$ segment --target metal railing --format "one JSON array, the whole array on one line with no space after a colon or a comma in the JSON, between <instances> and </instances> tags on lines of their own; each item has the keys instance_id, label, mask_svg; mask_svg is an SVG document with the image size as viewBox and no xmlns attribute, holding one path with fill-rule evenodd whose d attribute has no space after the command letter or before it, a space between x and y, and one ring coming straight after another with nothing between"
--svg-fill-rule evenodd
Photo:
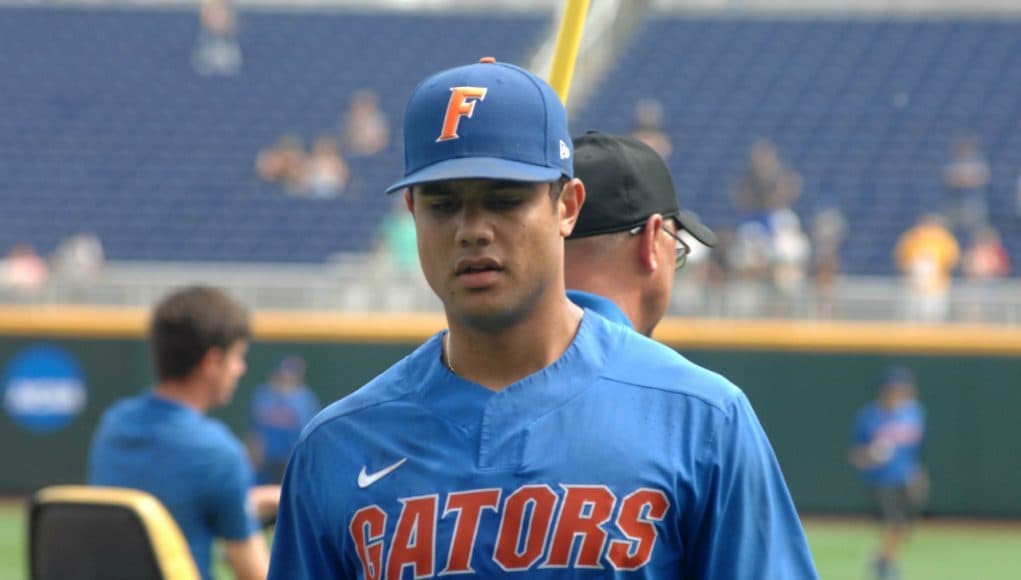
<instances>
[{"instance_id":1,"label":"metal railing","mask_svg":"<svg viewBox=\"0 0 1021 580\"><path fill-rule=\"evenodd\" d=\"M0 288L0 303L32 305L58 304L149 307L172 288L190 284L207 284L222 287L254 309L349 312L439 312L442 306L419 272L401 273L392 269L387 261L371 255L344 255L326 264L178 263L162 262L112 262L91 278L50 278L38 292L28 294ZM700 278L696 270L680 271L667 315L688 317L895 321L920 319L928 307L936 314L932 319L953 322L976 322L1021 326L1021 279L986 282L956 280L946 300L944 316L939 315L942 306L909 293L897 277L842 276L826 292L809 284L794 291L781 292L762 280L732 280L722 283L710 283Z\"/></svg>"}]
</instances>

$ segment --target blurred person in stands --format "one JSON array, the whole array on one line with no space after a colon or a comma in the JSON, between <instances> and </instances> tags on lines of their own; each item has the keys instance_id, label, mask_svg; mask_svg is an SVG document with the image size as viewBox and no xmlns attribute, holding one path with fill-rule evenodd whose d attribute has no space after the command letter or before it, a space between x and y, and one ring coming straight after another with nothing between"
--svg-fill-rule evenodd
<instances>
[{"instance_id":1,"label":"blurred person in stands","mask_svg":"<svg viewBox=\"0 0 1021 580\"><path fill-rule=\"evenodd\" d=\"M305 153L300 138L293 134L282 135L275 144L260 151L256 160L256 171L261 180L266 182L281 185L290 193L297 194L303 192L305 175Z\"/></svg>"},{"instance_id":2,"label":"blurred person in stands","mask_svg":"<svg viewBox=\"0 0 1021 580\"><path fill-rule=\"evenodd\" d=\"M964 256L963 265L964 273L968 278L981 280L996 279L1007 277L1010 272L1010 260L1007 250L1002 243L1000 236L996 229L989 226L985 226L974 233Z\"/></svg>"},{"instance_id":3,"label":"blurred person in stands","mask_svg":"<svg viewBox=\"0 0 1021 580\"><path fill-rule=\"evenodd\" d=\"M297 356L287 356L281 359L267 382L257 387L251 402L250 432L247 440L249 452L255 467L257 484L278 484L282 481L288 458L304 427L320 409L319 400L306 383L306 365L304 360Z\"/></svg>"},{"instance_id":4,"label":"blurred person in stands","mask_svg":"<svg viewBox=\"0 0 1021 580\"><path fill-rule=\"evenodd\" d=\"M105 264L105 256L103 246L97 235L91 232L80 232L64 239L58 246L50 258L52 273L64 283L80 284L89 282L95 279L102 270Z\"/></svg>"},{"instance_id":5,"label":"blurred person in stands","mask_svg":"<svg viewBox=\"0 0 1021 580\"><path fill-rule=\"evenodd\" d=\"M895 262L904 276L905 286L906 314L909 319L925 321L942 321L947 317L952 273L960 261L960 248L954 236L946 226L943 216L933 213L921 215L916 225L904 232L898 241L894 254Z\"/></svg>"},{"instance_id":6,"label":"blurred person in stands","mask_svg":"<svg viewBox=\"0 0 1021 580\"><path fill-rule=\"evenodd\" d=\"M46 261L39 255L31 244L22 243L12 246L4 259L0 261L0 287L8 290L20 298L30 298L38 295L46 283L48 276L48 267Z\"/></svg>"},{"instance_id":7,"label":"blurred person in stands","mask_svg":"<svg viewBox=\"0 0 1021 580\"><path fill-rule=\"evenodd\" d=\"M252 470L243 445L224 423L206 415L215 408L229 404L246 367L245 358L251 333L249 315L245 308L219 290L208 287L189 287L171 293L156 306L149 325L150 348L157 379L155 386L134 397L118 401L104 413L92 441L88 463L88 482L92 485L134 488L149 492L164 504L180 527L204 580L211 579L214 539L222 539L227 561L238 580L265 579L268 569L268 549L255 517L271 517L279 501L279 486L254 487Z\"/></svg>"},{"instance_id":8,"label":"blurred person in stands","mask_svg":"<svg viewBox=\"0 0 1021 580\"><path fill-rule=\"evenodd\" d=\"M984 226L973 234L962 261L962 268L971 286L977 292L968 303L964 318L973 321L978 321L987 318L986 305L987 293L992 282L1007 277L1010 273L1010 260L1008 252L1001 240L999 233L990 226Z\"/></svg>"},{"instance_id":9,"label":"blurred person in stands","mask_svg":"<svg viewBox=\"0 0 1021 580\"><path fill-rule=\"evenodd\" d=\"M894 366L885 370L876 400L861 409L854 422L848 457L851 465L857 469L870 492L882 525L881 543L870 565L876 580L892 580L900 577L898 567L904 545L912 524L927 500L929 488L928 474L919 457L925 433L925 411L917 399L914 375L906 367Z\"/></svg>"},{"instance_id":10,"label":"blurred person in stands","mask_svg":"<svg viewBox=\"0 0 1021 580\"><path fill-rule=\"evenodd\" d=\"M384 217L379 232L379 249L386 266L401 278L407 278L420 272L417 237L414 218L401 197L395 197L389 214Z\"/></svg>"},{"instance_id":11,"label":"blurred person in stands","mask_svg":"<svg viewBox=\"0 0 1021 580\"><path fill-rule=\"evenodd\" d=\"M663 111L662 105L659 100L652 98L646 98L638 101L635 106L634 113L635 127L631 134L632 137L648 145L660 155L664 160L669 158L672 152L672 140L662 131Z\"/></svg>"},{"instance_id":12,"label":"blurred person in stands","mask_svg":"<svg viewBox=\"0 0 1021 580\"><path fill-rule=\"evenodd\" d=\"M770 217L771 233L770 272L772 285L777 298L772 305L774 315L790 315L801 301L812 251L808 237L802 229L800 219L792 209L781 209L773 212Z\"/></svg>"},{"instance_id":13,"label":"blurred person in stands","mask_svg":"<svg viewBox=\"0 0 1021 580\"><path fill-rule=\"evenodd\" d=\"M734 232L733 242L729 247L728 260L732 269L731 280L739 283L729 285L727 289L727 304L729 309L739 316L760 316L764 314L771 293L770 264L772 253L772 236L766 224L759 220L747 220L739 223Z\"/></svg>"},{"instance_id":14,"label":"blurred person in stands","mask_svg":"<svg viewBox=\"0 0 1021 580\"><path fill-rule=\"evenodd\" d=\"M347 164L339 153L336 140L331 138L323 137L316 140L311 152L304 165L303 185L306 193L309 197L326 199L335 197L345 190L349 177L349 170Z\"/></svg>"},{"instance_id":15,"label":"blurred person in stands","mask_svg":"<svg viewBox=\"0 0 1021 580\"><path fill-rule=\"evenodd\" d=\"M342 143L344 152L351 156L370 156L380 152L389 145L390 135L390 128L388 119L379 106L378 97L374 91L364 89L354 93L344 120L342 132Z\"/></svg>"},{"instance_id":16,"label":"blurred person in stands","mask_svg":"<svg viewBox=\"0 0 1021 580\"><path fill-rule=\"evenodd\" d=\"M816 315L823 318L834 317L836 307L835 296L836 284L842 268L840 249L846 235L847 224L844 215L838 207L834 206L822 210L813 218L811 230L811 244L813 255L813 273L816 292Z\"/></svg>"},{"instance_id":17,"label":"blurred person in stands","mask_svg":"<svg viewBox=\"0 0 1021 580\"><path fill-rule=\"evenodd\" d=\"M705 288L703 305L703 316L722 316L728 309L728 287L734 276L734 257L735 231L730 226L716 230L717 240L706 261Z\"/></svg>"},{"instance_id":18,"label":"blurred person in stands","mask_svg":"<svg viewBox=\"0 0 1021 580\"><path fill-rule=\"evenodd\" d=\"M760 139L754 143L750 151L748 167L733 193L733 200L737 208L752 214L769 213L778 209L791 208L801 193L802 181L798 173L783 164L774 143L767 139Z\"/></svg>"},{"instance_id":19,"label":"blurred person in stands","mask_svg":"<svg viewBox=\"0 0 1021 580\"><path fill-rule=\"evenodd\" d=\"M978 138L968 136L957 141L954 147L953 157L944 170L944 184L948 191L947 214L951 227L974 230L986 224L988 216L986 193L991 177L989 166L981 150Z\"/></svg>"},{"instance_id":20,"label":"blurred person in stands","mask_svg":"<svg viewBox=\"0 0 1021 580\"><path fill-rule=\"evenodd\" d=\"M241 49L237 39L237 19L231 0L202 0L199 14L201 28L192 55L192 64L195 71L202 76L233 76L240 73L242 65Z\"/></svg>"}]
</instances>

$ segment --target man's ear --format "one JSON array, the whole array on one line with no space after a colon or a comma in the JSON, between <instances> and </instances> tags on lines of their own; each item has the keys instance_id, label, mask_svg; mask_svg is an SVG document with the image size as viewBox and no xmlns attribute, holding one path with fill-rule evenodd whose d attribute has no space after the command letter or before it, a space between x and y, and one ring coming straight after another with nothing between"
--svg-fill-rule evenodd
<instances>
[{"instance_id":1,"label":"man's ear","mask_svg":"<svg viewBox=\"0 0 1021 580\"><path fill-rule=\"evenodd\" d=\"M196 369L203 377L216 376L220 371L224 363L226 356L226 350L215 346L209 348L202 356Z\"/></svg>"},{"instance_id":2,"label":"man's ear","mask_svg":"<svg viewBox=\"0 0 1021 580\"><path fill-rule=\"evenodd\" d=\"M665 265L663 252L660 237L661 236L664 222L663 216L657 213L650 216L645 223L644 227L639 236L639 257L642 267L650 273Z\"/></svg>"},{"instance_id":3,"label":"man's ear","mask_svg":"<svg viewBox=\"0 0 1021 580\"><path fill-rule=\"evenodd\" d=\"M574 178L565 183L558 200L558 204L560 220L560 233L562 237L567 238L573 231L585 199L586 194L584 185L580 179Z\"/></svg>"},{"instance_id":4,"label":"man's ear","mask_svg":"<svg viewBox=\"0 0 1021 580\"><path fill-rule=\"evenodd\" d=\"M409 212L414 216L414 208L412 192L410 187L405 189L403 194L405 200L405 204Z\"/></svg>"}]
</instances>

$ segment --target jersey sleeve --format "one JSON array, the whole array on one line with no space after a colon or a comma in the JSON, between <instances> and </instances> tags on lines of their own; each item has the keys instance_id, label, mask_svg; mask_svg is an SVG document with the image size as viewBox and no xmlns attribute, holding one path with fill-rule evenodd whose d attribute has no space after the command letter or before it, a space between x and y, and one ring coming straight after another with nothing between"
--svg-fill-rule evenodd
<instances>
[{"instance_id":1,"label":"jersey sleeve","mask_svg":"<svg viewBox=\"0 0 1021 580\"><path fill-rule=\"evenodd\" d=\"M300 422L302 428L309 423L314 416L320 411L321 407L320 401L313 391L307 389L302 400L302 409Z\"/></svg>"},{"instance_id":2,"label":"jersey sleeve","mask_svg":"<svg viewBox=\"0 0 1021 580\"><path fill-rule=\"evenodd\" d=\"M239 540L247 538L258 531L259 527L248 500L248 494L254 479L250 465L239 442L233 442L230 446L224 449L221 459L213 465L212 471L215 475L209 478L210 486L207 498L207 509L214 536L228 540Z\"/></svg>"},{"instance_id":3,"label":"jersey sleeve","mask_svg":"<svg viewBox=\"0 0 1021 580\"><path fill-rule=\"evenodd\" d=\"M297 580L327 578L354 578L342 567L343 556L333 548L334 544L327 530L331 527L323 519L323 510L314 486L318 476L311 472L312 463L305 439L294 449L285 473L273 542L269 575L269 580Z\"/></svg>"},{"instance_id":4,"label":"jersey sleeve","mask_svg":"<svg viewBox=\"0 0 1021 580\"><path fill-rule=\"evenodd\" d=\"M704 504L701 524L691 540L690 556L684 559L690 564L684 578L736 580L749 578L795 580L818 578L802 526L773 450L746 397L739 392L731 401L729 411L716 425L716 435L706 447L705 465L709 466L703 482Z\"/></svg>"}]
</instances>

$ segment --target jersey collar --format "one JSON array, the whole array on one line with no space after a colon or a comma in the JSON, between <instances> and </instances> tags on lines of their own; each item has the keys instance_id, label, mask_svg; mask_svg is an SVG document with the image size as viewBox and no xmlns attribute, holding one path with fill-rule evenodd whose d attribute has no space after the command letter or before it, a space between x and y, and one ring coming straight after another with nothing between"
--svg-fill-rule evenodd
<instances>
[{"instance_id":1,"label":"jersey collar","mask_svg":"<svg viewBox=\"0 0 1021 580\"><path fill-rule=\"evenodd\" d=\"M609 320L618 324L622 324L633 329L633 325L621 309L612 301L602 296L596 294L578 290L568 290L567 293L569 299L575 304L583 308L589 309Z\"/></svg>"},{"instance_id":2,"label":"jersey collar","mask_svg":"<svg viewBox=\"0 0 1021 580\"><path fill-rule=\"evenodd\" d=\"M462 378L451 372L441 360L443 332L433 337L409 360L410 366L422 369L419 402L434 412L463 427L471 429L484 421L495 432L513 428L513 424L521 425L558 407L595 381L603 369L610 347L618 338L607 321L586 311L576 335L569 347L553 364L497 392Z\"/></svg>"}]
</instances>

